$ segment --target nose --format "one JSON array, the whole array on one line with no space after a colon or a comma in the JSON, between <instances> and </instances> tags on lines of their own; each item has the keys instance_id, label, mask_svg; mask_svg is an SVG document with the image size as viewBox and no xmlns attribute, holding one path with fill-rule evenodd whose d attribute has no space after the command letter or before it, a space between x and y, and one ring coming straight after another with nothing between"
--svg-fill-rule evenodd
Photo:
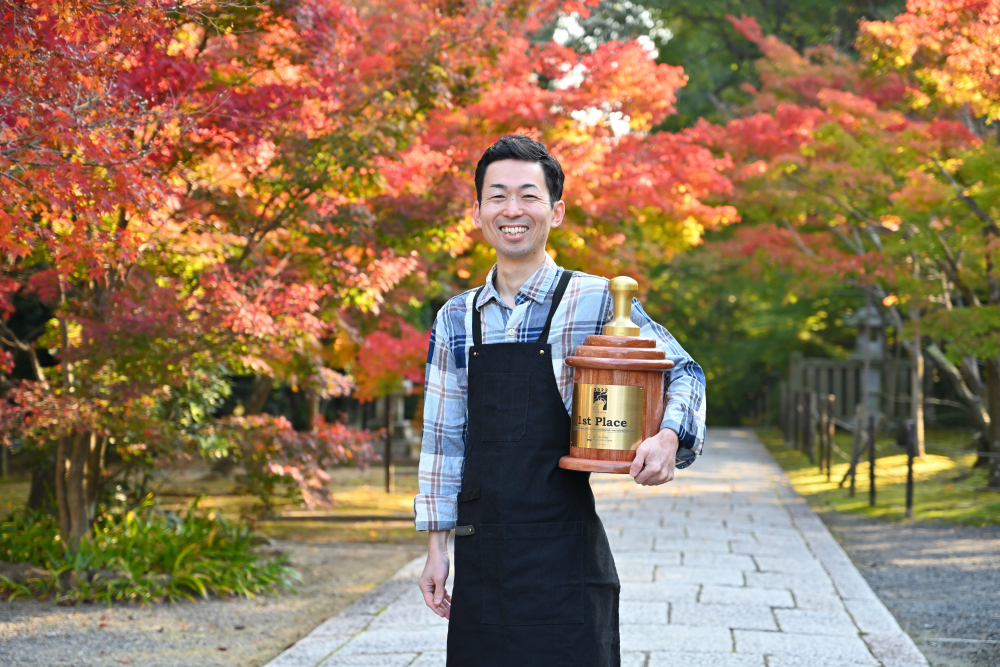
<instances>
[{"instance_id":1,"label":"nose","mask_svg":"<svg viewBox=\"0 0 1000 667\"><path fill-rule=\"evenodd\" d=\"M522 216L522 208L520 205L518 196L513 196L508 199L503 212L504 217L515 218Z\"/></svg>"}]
</instances>

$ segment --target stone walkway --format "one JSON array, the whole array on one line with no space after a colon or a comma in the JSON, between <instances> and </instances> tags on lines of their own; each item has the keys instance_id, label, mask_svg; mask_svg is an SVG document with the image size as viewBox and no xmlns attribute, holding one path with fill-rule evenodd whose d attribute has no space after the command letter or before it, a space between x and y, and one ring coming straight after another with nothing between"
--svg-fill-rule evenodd
<instances>
[{"instance_id":1,"label":"stone walkway","mask_svg":"<svg viewBox=\"0 0 1000 667\"><path fill-rule=\"evenodd\" d=\"M622 475L596 475L592 478L598 509L608 533L622 586L620 622L623 667L922 667L928 663L885 608L822 523L790 485L783 472L751 432L735 430L710 430L704 456L668 486L641 488ZM360 601L325 623L270 663L267 667L444 667L448 623L425 608L416 585L424 560L420 557Z\"/></svg>"}]
</instances>

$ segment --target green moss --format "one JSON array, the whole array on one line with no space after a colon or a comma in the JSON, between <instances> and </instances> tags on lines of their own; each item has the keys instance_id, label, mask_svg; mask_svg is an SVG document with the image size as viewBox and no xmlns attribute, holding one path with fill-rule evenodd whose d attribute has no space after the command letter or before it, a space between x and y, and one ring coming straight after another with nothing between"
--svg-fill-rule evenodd
<instances>
[{"instance_id":1,"label":"green moss","mask_svg":"<svg viewBox=\"0 0 1000 667\"><path fill-rule=\"evenodd\" d=\"M758 431L758 435L774 457L787 473L797 491L818 511L828 508L892 521L905 520L906 454L889 438L877 439L875 473L876 505L869 505L869 467L866 451L858 470L855 496L849 496L847 481L842 488L838 485L849 467L849 459L834 451L830 480L801 452L784 446L781 433L775 429ZM1000 524L1000 492L979 490L972 487L986 485L986 468L973 469L975 454L957 454L930 448L925 456L914 460L914 492L913 515L915 521L935 521L980 526ZM926 436L927 442L960 450L969 442L968 434L951 431L929 431ZM838 432L836 444L846 454L851 451L852 435Z\"/></svg>"}]
</instances>

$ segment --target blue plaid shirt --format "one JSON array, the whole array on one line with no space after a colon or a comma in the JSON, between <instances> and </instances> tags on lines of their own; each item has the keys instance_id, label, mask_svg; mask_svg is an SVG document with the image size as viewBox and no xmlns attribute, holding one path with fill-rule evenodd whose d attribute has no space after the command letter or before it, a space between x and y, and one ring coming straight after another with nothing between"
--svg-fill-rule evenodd
<instances>
[{"instance_id":1,"label":"blue plaid shirt","mask_svg":"<svg viewBox=\"0 0 1000 667\"><path fill-rule=\"evenodd\" d=\"M516 296L514 310L503 303L493 283L492 270L477 304L473 304L475 289L451 298L437 314L430 340L425 379L422 444L419 465L419 492L414 501L416 530L447 530L457 525L457 496L462 482L468 423L468 351L472 344L472 307L481 309L483 344L536 342L548 316L556 285L563 271L550 257L522 286ZM664 328L651 320L634 298L630 317L642 336L655 338L658 346L675 365L666 375L667 399L661 427L676 431L681 445L700 455L705 437L705 380L703 370ZM614 318L608 279L577 273L570 282L552 322L548 341L551 345L553 369L568 414L571 410L573 370L562 362L590 335L601 333L604 324ZM679 469L688 466L692 460L678 462Z\"/></svg>"}]
</instances>

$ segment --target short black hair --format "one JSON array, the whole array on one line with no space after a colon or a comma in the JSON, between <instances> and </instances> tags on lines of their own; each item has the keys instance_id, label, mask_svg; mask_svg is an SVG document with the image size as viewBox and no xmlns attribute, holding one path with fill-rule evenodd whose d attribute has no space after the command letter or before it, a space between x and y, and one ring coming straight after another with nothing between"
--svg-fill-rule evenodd
<instances>
[{"instance_id":1,"label":"short black hair","mask_svg":"<svg viewBox=\"0 0 1000 667\"><path fill-rule=\"evenodd\" d=\"M494 162L508 159L541 164L549 194L552 207L562 198L563 188L565 178L561 165L549 152L544 145L524 135L510 134L502 137L485 151L479 161L475 173L475 181L477 196L477 202L481 203L485 174L488 166Z\"/></svg>"}]
</instances>

